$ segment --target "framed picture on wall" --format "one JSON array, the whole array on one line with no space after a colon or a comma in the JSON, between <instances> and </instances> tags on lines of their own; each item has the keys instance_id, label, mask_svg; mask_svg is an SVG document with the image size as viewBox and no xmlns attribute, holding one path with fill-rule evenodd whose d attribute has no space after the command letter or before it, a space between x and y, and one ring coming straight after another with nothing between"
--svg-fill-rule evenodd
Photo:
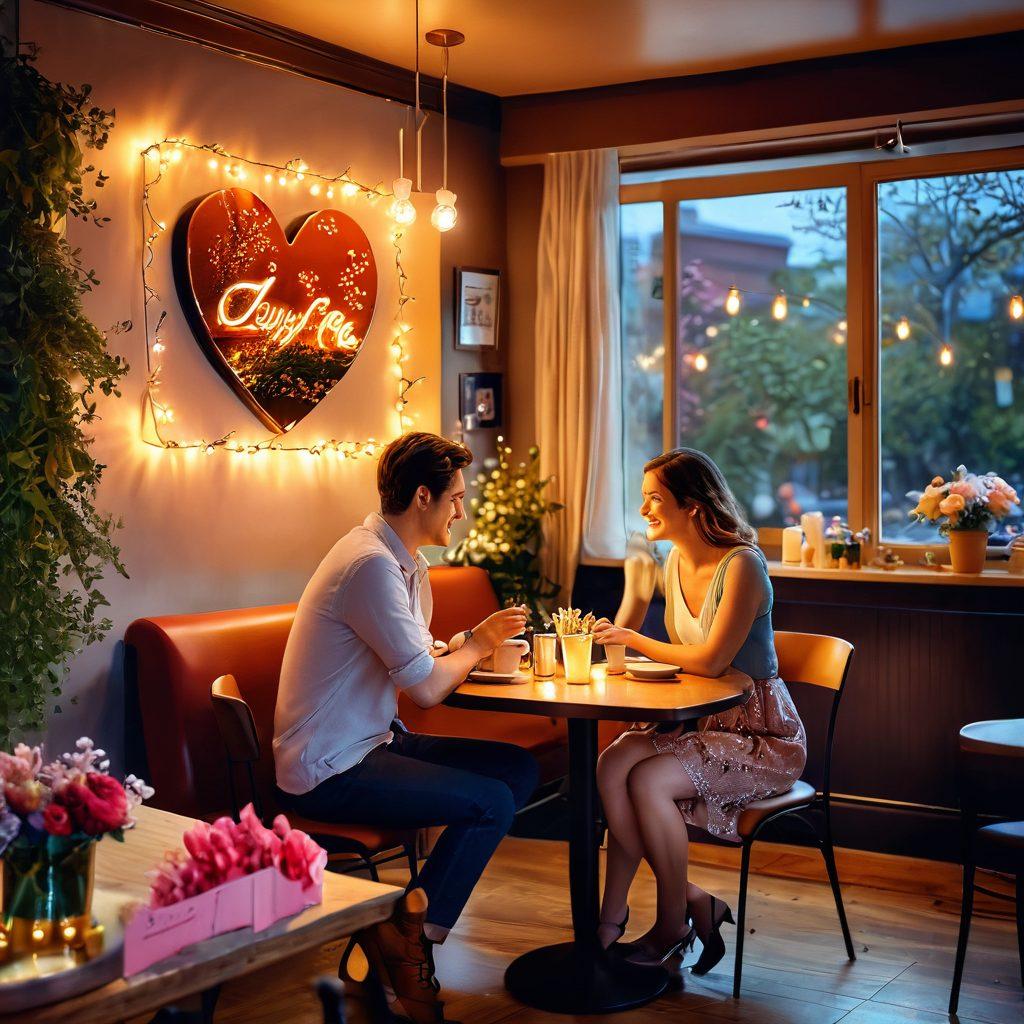
<instances>
[{"instance_id":1,"label":"framed picture on wall","mask_svg":"<svg viewBox=\"0 0 1024 1024\"><path fill-rule=\"evenodd\" d=\"M502 428L502 373L464 373L460 375L460 416L464 430Z\"/></svg>"},{"instance_id":2,"label":"framed picture on wall","mask_svg":"<svg viewBox=\"0 0 1024 1024\"><path fill-rule=\"evenodd\" d=\"M454 334L455 348L459 350L497 349L498 335L500 291L500 274L498 270L458 266L455 270L455 289Z\"/></svg>"}]
</instances>

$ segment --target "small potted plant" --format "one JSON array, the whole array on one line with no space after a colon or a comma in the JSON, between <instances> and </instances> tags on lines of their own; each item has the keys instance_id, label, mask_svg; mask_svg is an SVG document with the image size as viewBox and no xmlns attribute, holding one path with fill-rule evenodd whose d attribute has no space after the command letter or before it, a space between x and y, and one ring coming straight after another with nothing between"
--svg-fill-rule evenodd
<instances>
[{"instance_id":1,"label":"small potted plant","mask_svg":"<svg viewBox=\"0 0 1024 1024\"><path fill-rule=\"evenodd\" d=\"M972 474L961 464L948 482L936 475L923 492L912 492L907 496L918 502L908 515L918 522L934 523L942 518L938 532L949 540L950 560L954 572L979 574L984 567L989 529L994 521L1007 515L1014 504L1021 504L1016 491L1000 477L991 472L981 475Z\"/></svg>"},{"instance_id":2,"label":"small potted plant","mask_svg":"<svg viewBox=\"0 0 1024 1024\"><path fill-rule=\"evenodd\" d=\"M591 613L583 614L579 609L559 609L552 617L553 624L561 644L566 683L583 684L590 682L593 636L592 630L597 618Z\"/></svg>"},{"instance_id":3,"label":"small potted plant","mask_svg":"<svg viewBox=\"0 0 1024 1024\"><path fill-rule=\"evenodd\" d=\"M2 921L0 925L0 963L23 956L64 951L93 955L96 935L91 914L95 843L108 833L121 842L125 830L134 826L134 811L154 790L130 774L122 783L111 776L104 751L94 748L91 739L81 738L74 751L44 765L41 748L18 744L12 753L0 752L0 784L4 788L0 805L0 855L3 861Z\"/></svg>"}]
</instances>

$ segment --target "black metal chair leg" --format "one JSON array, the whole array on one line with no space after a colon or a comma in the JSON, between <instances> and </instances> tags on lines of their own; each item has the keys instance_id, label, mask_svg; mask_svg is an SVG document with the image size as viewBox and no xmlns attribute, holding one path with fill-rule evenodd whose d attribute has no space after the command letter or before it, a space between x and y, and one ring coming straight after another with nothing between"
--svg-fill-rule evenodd
<instances>
[{"instance_id":1,"label":"black metal chair leg","mask_svg":"<svg viewBox=\"0 0 1024 1024\"><path fill-rule=\"evenodd\" d=\"M1016 917L1019 959L1021 975L1021 983L1024 987L1024 871L1016 875Z\"/></svg>"},{"instance_id":2,"label":"black metal chair leg","mask_svg":"<svg viewBox=\"0 0 1024 1024\"><path fill-rule=\"evenodd\" d=\"M733 990L733 998L739 998L741 985L743 949L744 945L746 907L751 845L750 841L744 841L742 849L741 874L738 903L737 932L735 955Z\"/></svg>"},{"instance_id":3,"label":"black metal chair leg","mask_svg":"<svg viewBox=\"0 0 1024 1024\"><path fill-rule=\"evenodd\" d=\"M415 841L405 845L405 851L408 862L410 873L410 888L414 887L418 880L418 860L416 842Z\"/></svg>"},{"instance_id":4,"label":"black metal chair leg","mask_svg":"<svg viewBox=\"0 0 1024 1024\"><path fill-rule=\"evenodd\" d=\"M345 991L344 986L341 981L330 978L318 978L315 983L315 989L322 1006L324 1024L345 1024L345 1007L344 1003Z\"/></svg>"},{"instance_id":5,"label":"black metal chair leg","mask_svg":"<svg viewBox=\"0 0 1024 1024\"><path fill-rule=\"evenodd\" d=\"M957 1013L960 989L966 954L973 906L974 882L975 871L973 861L965 858L963 870L963 889L961 915L954 973L948 1011L951 1015Z\"/></svg>"},{"instance_id":6,"label":"black metal chair leg","mask_svg":"<svg viewBox=\"0 0 1024 1024\"><path fill-rule=\"evenodd\" d=\"M827 807L823 813L823 827L819 837L819 844L825 863L836 906L848 957L851 962L856 960L852 939L844 907L832 843L830 816Z\"/></svg>"}]
</instances>

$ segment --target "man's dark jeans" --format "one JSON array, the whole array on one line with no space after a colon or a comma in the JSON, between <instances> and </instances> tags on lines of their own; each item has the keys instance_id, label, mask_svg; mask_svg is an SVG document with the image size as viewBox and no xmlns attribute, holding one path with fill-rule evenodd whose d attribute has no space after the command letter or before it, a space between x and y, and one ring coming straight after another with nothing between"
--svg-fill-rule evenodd
<instances>
[{"instance_id":1,"label":"man's dark jeans","mask_svg":"<svg viewBox=\"0 0 1024 1024\"><path fill-rule=\"evenodd\" d=\"M290 809L314 820L394 827L447 826L421 869L418 883L428 895L428 922L447 929L454 925L492 854L511 825L516 811L524 805L537 786L538 768L531 754L518 746L499 742L416 734L396 730L391 745L375 748L358 765L326 780L305 795L278 794Z\"/></svg>"}]
</instances>

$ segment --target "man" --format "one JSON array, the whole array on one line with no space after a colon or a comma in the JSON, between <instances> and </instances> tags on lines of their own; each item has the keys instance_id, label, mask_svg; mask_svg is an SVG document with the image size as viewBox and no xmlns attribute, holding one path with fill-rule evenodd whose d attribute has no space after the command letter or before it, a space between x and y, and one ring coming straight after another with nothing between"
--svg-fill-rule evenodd
<instances>
[{"instance_id":1,"label":"man","mask_svg":"<svg viewBox=\"0 0 1024 1024\"><path fill-rule=\"evenodd\" d=\"M525 628L525 608L497 611L471 630L459 650L436 649L428 628L432 605L426 564L419 547L449 544L451 525L464 517L464 469L472 460L464 446L427 433L410 433L391 443L380 458L377 475L380 509L336 543L318 568L302 595L285 651L275 717L274 753L279 794L284 806L315 820L404 827L447 826L422 868L418 883L426 893L412 892L396 922L365 938L364 948L398 1003L396 1010L419 1023L444 1020L433 974L432 944L442 942L457 919L484 867L537 783L537 765L530 754L517 746L495 742L411 734L395 719L398 688L424 709L441 703L483 657Z\"/></svg>"}]
</instances>

